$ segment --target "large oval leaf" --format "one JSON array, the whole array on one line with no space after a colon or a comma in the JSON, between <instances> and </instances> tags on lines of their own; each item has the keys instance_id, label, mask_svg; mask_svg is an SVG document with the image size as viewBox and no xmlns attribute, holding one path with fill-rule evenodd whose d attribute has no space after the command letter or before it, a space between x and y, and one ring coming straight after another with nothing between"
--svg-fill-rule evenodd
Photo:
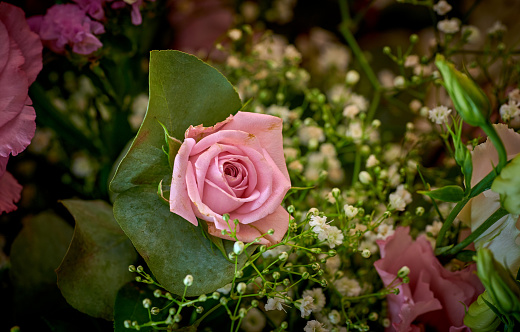
<instances>
[{"instance_id":1,"label":"large oval leaf","mask_svg":"<svg viewBox=\"0 0 520 332\"><path fill-rule=\"evenodd\" d=\"M128 271L128 266L136 261L137 255L132 245L113 217L112 207L104 201L65 200L63 203L74 217L76 222L73 238L69 248L60 266L56 271L58 278L58 286L68 303L77 309L92 316L109 320L113 320L113 309L117 293L122 286L134 278Z\"/></svg>"},{"instance_id":2,"label":"large oval leaf","mask_svg":"<svg viewBox=\"0 0 520 332\"><path fill-rule=\"evenodd\" d=\"M121 226L160 283L172 293L183 294L184 288L182 281L187 274L192 274L195 280L193 286L188 289L188 295L195 295L210 292L224 285L231 280L234 274L234 265L228 262L217 249L211 247L211 242L202 235L202 230L169 211L169 206L157 196L157 187L161 180L166 184L170 183L172 171L163 147L167 148L162 124L172 137L183 138L185 130L191 125L211 126L233 114L241 108L241 102L233 86L215 69L193 56L177 51L153 51L150 60L150 95L148 109L142 125L128 152L119 165L110 187L112 191L119 194L114 203L114 215ZM232 250L232 243L224 242L224 247L228 252Z\"/></svg>"}]
</instances>

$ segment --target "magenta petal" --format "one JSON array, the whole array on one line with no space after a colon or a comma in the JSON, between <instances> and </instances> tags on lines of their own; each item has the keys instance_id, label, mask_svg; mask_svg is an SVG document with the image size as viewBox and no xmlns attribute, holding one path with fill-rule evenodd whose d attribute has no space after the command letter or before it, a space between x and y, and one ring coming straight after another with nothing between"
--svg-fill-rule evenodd
<instances>
[{"instance_id":1,"label":"magenta petal","mask_svg":"<svg viewBox=\"0 0 520 332\"><path fill-rule=\"evenodd\" d=\"M5 212L7 213L13 211L17 209L16 202L18 202L21 196L22 187L16 180L9 172L5 172L0 178L0 214Z\"/></svg>"},{"instance_id":2,"label":"magenta petal","mask_svg":"<svg viewBox=\"0 0 520 332\"><path fill-rule=\"evenodd\" d=\"M3 2L0 5L0 20L6 27L9 32L10 38L15 41L18 47L21 51L25 60L25 64L20 68L26 73L29 85L35 81L36 77L42 68L42 44L38 35L31 31L25 19L25 14L22 9Z\"/></svg>"},{"instance_id":3,"label":"magenta petal","mask_svg":"<svg viewBox=\"0 0 520 332\"><path fill-rule=\"evenodd\" d=\"M170 211L178 215L187 220L196 226L198 225L198 222L192 207L192 204L188 195L188 192L186 180L186 173L189 161L188 160L190 152L195 144L195 140L187 137L181 146L178 153L175 158L170 193Z\"/></svg>"},{"instance_id":4,"label":"magenta petal","mask_svg":"<svg viewBox=\"0 0 520 332\"><path fill-rule=\"evenodd\" d=\"M0 142L3 142L0 146L0 156L6 157L10 154L14 156L21 152L30 144L31 140L34 135L36 127L35 120L36 115L33 106L27 106L31 104L31 101L28 96L26 100L27 105L23 107L21 112L17 117L0 127Z\"/></svg>"}]
</instances>

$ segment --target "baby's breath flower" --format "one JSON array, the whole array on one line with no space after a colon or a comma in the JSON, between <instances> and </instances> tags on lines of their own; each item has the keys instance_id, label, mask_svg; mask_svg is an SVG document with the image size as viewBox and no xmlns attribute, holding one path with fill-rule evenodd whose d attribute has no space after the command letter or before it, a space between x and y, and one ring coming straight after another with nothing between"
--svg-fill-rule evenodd
<instances>
[{"instance_id":1,"label":"baby's breath flower","mask_svg":"<svg viewBox=\"0 0 520 332\"><path fill-rule=\"evenodd\" d=\"M354 119L360 111L358 107L355 105L349 105L345 107L343 111L343 116L348 117L346 118Z\"/></svg>"},{"instance_id":2,"label":"baby's breath flower","mask_svg":"<svg viewBox=\"0 0 520 332\"><path fill-rule=\"evenodd\" d=\"M313 215L310 219L309 226L313 227L312 230L316 233L320 233L328 226L327 223L327 217L325 216L321 217L317 215Z\"/></svg>"},{"instance_id":3,"label":"baby's breath flower","mask_svg":"<svg viewBox=\"0 0 520 332\"><path fill-rule=\"evenodd\" d=\"M225 295L229 294L230 290L231 292L232 284L230 283L226 285L225 286L218 289L217 288L217 292L218 292Z\"/></svg>"},{"instance_id":4,"label":"baby's breath flower","mask_svg":"<svg viewBox=\"0 0 520 332\"><path fill-rule=\"evenodd\" d=\"M415 113L419 111L422 106L422 102L417 99L413 99L409 104L410 109Z\"/></svg>"},{"instance_id":5,"label":"baby's breath flower","mask_svg":"<svg viewBox=\"0 0 520 332\"><path fill-rule=\"evenodd\" d=\"M449 109L445 106L439 106L432 109L428 112L429 119L433 122L437 124L442 124L447 122L448 121L448 117L451 112L451 109Z\"/></svg>"},{"instance_id":6,"label":"baby's breath flower","mask_svg":"<svg viewBox=\"0 0 520 332\"><path fill-rule=\"evenodd\" d=\"M371 168L376 166L380 163L379 162L375 156L375 155L372 154L367 158L366 165L367 168Z\"/></svg>"},{"instance_id":7,"label":"baby's breath flower","mask_svg":"<svg viewBox=\"0 0 520 332\"><path fill-rule=\"evenodd\" d=\"M496 21L487 31L488 34L491 35L502 33L504 33L506 30L507 32L507 27L500 21Z\"/></svg>"},{"instance_id":8,"label":"baby's breath flower","mask_svg":"<svg viewBox=\"0 0 520 332\"><path fill-rule=\"evenodd\" d=\"M235 41L241 39L242 35L242 31L238 29L232 29L228 31L228 34L229 38Z\"/></svg>"},{"instance_id":9,"label":"baby's breath flower","mask_svg":"<svg viewBox=\"0 0 520 332\"><path fill-rule=\"evenodd\" d=\"M344 236L341 230L335 226L330 226L326 225L329 227L324 228L322 232L318 233L318 239L321 241L326 241L330 248L333 248L342 244Z\"/></svg>"},{"instance_id":10,"label":"baby's breath flower","mask_svg":"<svg viewBox=\"0 0 520 332\"><path fill-rule=\"evenodd\" d=\"M407 56L404 63L404 66L408 68L413 67L419 64L419 56L414 54Z\"/></svg>"},{"instance_id":11,"label":"baby's breath flower","mask_svg":"<svg viewBox=\"0 0 520 332\"><path fill-rule=\"evenodd\" d=\"M354 279L351 279L345 276L335 281L334 280L334 285L338 291L339 292L344 296L352 297L360 295L362 290L360 285L358 281Z\"/></svg>"},{"instance_id":12,"label":"baby's breath flower","mask_svg":"<svg viewBox=\"0 0 520 332\"><path fill-rule=\"evenodd\" d=\"M452 6L445 1L443 0L442 0L433 6L433 10L439 15L441 16L446 14L450 11L452 10Z\"/></svg>"},{"instance_id":13,"label":"baby's breath flower","mask_svg":"<svg viewBox=\"0 0 520 332\"><path fill-rule=\"evenodd\" d=\"M395 209L399 211L404 211L406 205L411 203L412 199L411 195L408 191L404 189L404 185L399 185L396 190L395 192L390 194L389 197L390 208Z\"/></svg>"},{"instance_id":14,"label":"baby's breath flower","mask_svg":"<svg viewBox=\"0 0 520 332\"><path fill-rule=\"evenodd\" d=\"M400 89L404 88L406 84L406 81L404 77L402 76L397 76L394 78L393 85L394 87Z\"/></svg>"},{"instance_id":15,"label":"baby's breath flower","mask_svg":"<svg viewBox=\"0 0 520 332\"><path fill-rule=\"evenodd\" d=\"M453 18L451 19L445 19L441 21L438 22L437 25L438 30L444 33L449 34L453 34L459 31L460 27L460 22L457 18Z\"/></svg>"},{"instance_id":16,"label":"baby's breath flower","mask_svg":"<svg viewBox=\"0 0 520 332\"><path fill-rule=\"evenodd\" d=\"M305 290L302 294L303 297L309 296L312 297L315 307L316 308L312 311L317 312L321 311L324 307L326 303L326 298L321 288L314 288L311 290Z\"/></svg>"},{"instance_id":17,"label":"baby's breath flower","mask_svg":"<svg viewBox=\"0 0 520 332\"><path fill-rule=\"evenodd\" d=\"M304 332L329 332L329 330L324 327L323 324L316 320L309 320L304 328Z\"/></svg>"},{"instance_id":18,"label":"baby's breath flower","mask_svg":"<svg viewBox=\"0 0 520 332\"><path fill-rule=\"evenodd\" d=\"M264 307L266 311L273 310L281 310L285 311L284 307L283 309L284 302L283 293L279 296L272 297L268 298L267 304Z\"/></svg>"},{"instance_id":19,"label":"baby's breath flower","mask_svg":"<svg viewBox=\"0 0 520 332\"><path fill-rule=\"evenodd\" d=\"M304 296L301 300L300 299L299 308L301 312L301 316L302 318L309 315L316 309L316 305L314 303L314 299L310 296Z\"/></svg>"},{"instance_id":20,"label":"baby's breath flower","mask_svg":"<svg viewBox=\"0 0 520 332\"><path fill-rule=\"evenodd\" d=\"M372 179L371 175L367 172L365 171L361 171L359 174L359 179L361 183L366 184L370 183L372 180Z\"/></svg>"},{"instance_id":21,"label":"baby's breath flower","mask_svg":"<svg viewBox=\"0 0 520 332\"><path fill-rule=\"evenodd\" d=\"M502 118L504 121L508 121L516 117L520 114L520 104L517 102L511 99L509 99L508 103L501 105L500 110L500 114Z\"/></svg>"},{"instance_id":22,"label":"baby's breath flower","mask_svg":"<svg viewBox=\"0 0 520 332\"><path fill-rule=\"evenodd\" d=\"M461 32L463 36L466 36L467 40L468 43L473 44L477 43L481 38L481 33L478 27L471 25L467 25L462 27Z\"/></svg>"},{"instance_id":23,"label":"baby's breath flower","mask_svg":"<svg viewBox=\"0 0 520 332\"><path fill-rule=\"evenodd\" d=\"M288 169L289 169L298 173L300 173L303 171L304 167L302 163L298 160L292 160L288 165Z\"/></svg>"},{"instance_id":24,"label":"baby's breath flower","mask_svg":"<svg viewBox=\"0 0 520 332\"><path fill-rule=\"evenodd\" d=\"M266 318L265 316L259 309L255 308L251 308L248 312L245 317L242 321L242 323L240 327L244 330L248 332L253 332L262 331L266 324Z\"/></svg>"},{"instance_id":25,"label":"baby's breath flower","mask_svg":"<svg viewBox=\"0 0 520 332\"><path fill-rule=\"evenodd\" d=\"M298 131L298 136L300 140L300 142L304 145L309 145L309 143L313 140L317 141L318 142L322 142L325 140L325 136L322 128L315 126L302 126Z\"/></svg>"},{"instance_id":26,"label":"baby's breath flower","mask_svg":"<svg viewBox=\"0 0 520 332\"><path fill-rule=\"evenodd\" d=\"M379 239L385 240L390 236L394 234L394 232L393 225L389 225L384 223L380 225L379 225L377 229L377 231L376 238Z\"/></svg>"},{"instance_id":27,"label":"baby's breath flower","mask_svg":"<svg viewBox=\"0 0 520 332\"><path fill-rule=\"evenodd\" d=\"M356 121L349 124L349 126L346 132L346 136L352 138L355 142L359 142L361 139L363 135L363 130L362 126L360 122Z\"/></svg>"},{"instance_id":28,"label":"baby's breath flower","mask_svg":"<svg viewBox=\"0 0 520 332\"><path fill-rule=\"evenodd\" d=\"M359 209L351 205L347 204L343 206L345 207L344 208L345 214L349 219L353 218L358 214L359 210Z\"/></svg>"},{"instance_id":29,"label":"baby's breath flower","mask_svg":"<svg viewBox=\"0 0 520 332\"><path fill-rule=\"evenodd\" d=\"M510 99L514 101L520 103L520 89L515 89L508 93L509 100Z\"/></svg>"},{"instance_id":30,"label":"baby's breath flower","mask_svg":"<svg viewBox=\"0 0 520 332\"><path fill-rule=\"evenodd\" d=\"M354 85L359 81L360 77L359 73L357 71L353 70L349 70L346 75L346 77L345 79L346 83L350 85Z\"/></svg>"}]
</instances>

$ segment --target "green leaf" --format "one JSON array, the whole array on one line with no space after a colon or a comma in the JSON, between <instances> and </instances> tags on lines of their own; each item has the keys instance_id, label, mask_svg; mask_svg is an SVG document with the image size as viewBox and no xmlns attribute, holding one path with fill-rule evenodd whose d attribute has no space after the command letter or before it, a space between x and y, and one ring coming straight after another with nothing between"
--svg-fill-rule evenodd
<instances>
[{"instance_id":1,"label":"green leaf","mask_svg":"<svg viewBox=\"0 0 520 332\"><path fill-rule=\"evenodd\" d=\"M446 202L457 202L461 201L464 197L464 191L461 187L454 185L449 185L444 187L430 191L419 191L419 193L430 197L430 198Z\"/></svg>"},{"instance_id":2,"label":"green leaf","mask_svg":"<svg viewBox=\"0 0 520 332\"><path fill-rule=\"evenodd\" d=\"M118 291L115 303L114 312L114 332L127 332L130 330L124 327L124 320L137 321L140 325L149 321L148 311L143 306L143 300L147 298L155 300L151 291L143 290L133 283L129 283L125 285ZM152 327L144 327L139 330L142 331L151 331Z\"/></svg>"},{"instance_id":3,"label":"green leaf","mask_svg":"<svg viewBox=\"0 0 520 332\"><path fill-rule=\"evenodd\" d=\"M242 107L241 102L236 91L226 78L215 69L194 56L177 51L152 51L150 58L150 89L148 109L145 118L129 151L119 166L110 187L112 191L120 193L134 186L156 184L161 180L171 176L171 170L166 157L162 149L164 142L164 132L159 123L163 124L171 136L181 139L189 126L202 124L209 126L225 119L231 114L235 113Z\"/></svg>"},{"instance_id":4,"label":"green leaf","mask_svg":"<svg viewBox=\"0 0 520 332\"><path fill-rule=\"evenodd\" d=\"M464 250L457 253L456 258L464 262L469 262L474 261L474 258L476 254L476 252L472 250Z\"/></svg>"},{"instance_id":5,"label":"green leaf","mask_svg":"<svg viewBox=\"0 0 520 332\"><path fill-rule=\"evenodd\" d=\"M174 158L175 145L168 142L169 156L162 151L165 144L165 130L170 137L183 138L186 130L190 125L198 125L211 126L233 114L241 108L241 102L235 90L226 78L215 69L193 56L177 51L153 51L150 60L150 95L147 113L139 131L128 152L119 165L110 187L113 192L119 193L114 204L114 214L117 220L138 251L147 263L151 271L160 283L172 293L182 294L184 290L183 280L186 274L192 274L195 279L194 285L188 289L188 295L196 295L213 291L232 280L234 273L234 264L229 263L220 252L211 249L211 241L203 236L201 231L184 219L170 212L168 206L157 196L157 189L160 182L167 184L171 183L172 170L168 159ZM232 250L232 243L223 240L223 246L227 253ZM245 258L241 258L242 265Z\"/></svg>"},{"instance_id":6,"label":"green leaf","mask_svg":"<svg viewBox=\"0 0 520 332\"><path fill-rule=\"evenodd\" d=\"M65 257L56 272L58 276L58 286L68 303L78 310L92 316L109 320L113 320L113 310L117 292L122 286L133 278L132 274L128 272L128 266L137 260L137 255L130 241L125 235L113 217L112 207L104 201L65 200L63 203L76 220L76 224L72 241Z\"/></svg>"},{"instance_id":7,"label":"green leaf","mask_svg":"<svg viewBox=\"0 0 520 332\"><path fill-rule=\"evenodd\" d=\"M48 294L55 291L59 295L59 291L55 288L56 282L56 275L55 270L60 264L66 252L73 234L72 227L59 217L50 212L44 212L31 219L26 221L23 228L12 244L10 257L11 263L10 275L16 290L17 299L25 298L27 296L37 301L41 298L34 295ZM41 303L42 305L49 302L49 298L47 295L47 301Z\"/></svg>"},{"instance_id":8,"label":"green leaf","mask_svg":"<svg viewBox=\"0 0 520 332\"><path fill-rule=\"evenodd\" d=\"M205 293L212 292L230 282L234 275L234 264L230 263L220 252L211 248L211 243L198 228L177 215L169 212L169 206L164 204L157 194L155 187L147 187L141 186L130 189L119 195L114 205L114 212L122 228L132 241L135 247L145 260L158 282L170 292L183 295L184 289L183 278L190 273L194 278L193 285L187 289L187 296L195 296ZM231 252L233 248L233 241L223 241L225 252ZM239 265L244 265L246 256L242 253L239 257ZM249 254L253 251L255 246L249 247Z\"/></svg>"}]
</instances>

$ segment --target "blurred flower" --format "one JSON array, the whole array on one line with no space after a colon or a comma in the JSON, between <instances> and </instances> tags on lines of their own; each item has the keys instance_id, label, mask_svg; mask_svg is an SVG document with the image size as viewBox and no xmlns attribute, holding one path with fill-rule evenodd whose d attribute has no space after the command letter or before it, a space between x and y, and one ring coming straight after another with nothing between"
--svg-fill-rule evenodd
<instances>
[{"instance_id":1,"label":"blurred flower","mask_svg":"<svg viewBox=\"0 0 520 332\"><path fill-rule=\"evenodd\" d=\"M405 60L404 66L408 68L409 67L413 67L419 64L419 56L414 54L407 56Z\"/></svg>"},{"instance_id":2,"label":"blurred flower","mask_svg":"<svg viewBox=\"0 0 520 332\"><path fill-rule=\"evenodd\" d=\"M103 7L104 3L108 0L73 0L78 6L94 19L99 20L103 20L105 17L105 15Z\"/></svg>"},{"instance_id":3,"label":"blurred flower","mask_svg":"<svg viewBox=\"0 0 520 332\"><path fill-rule=\"evenodd\" d=\"M329 330L325 328L324 328L323 324L316 320L309 320L304 328L304 332L328 332Z\"/></svg>"},{"instance_id":4,"label":"blurred flower","mask_svg":"<svg viewBox=\"0 0 520 332\"><path fill-rule=\"evenodd\" d=\"M124 1L119 0L113 1L115 0L107 0L107 2L112 2L111 8L116 9L123 8L130 4L131 8L131 18L132 24L136 25L140 25L142 22L142 16L140 11L140 7L144 4L144 0L122 0ZM154 0L148 0L151 1L156 1Z\"/></svg>"},{"instance_id":5,"label":"blurred flower","mask_svg":"<svg viewBox=\"0 0 520 332\"><path fill-rule=\"evenodd\" d=\"M508 267L511 273L515 275L520 267L520 218L516 215L508 214L500 219L496 222L474 241L476 249L484 247L492 251L497 261ZM499 194L491 190L487 190L470 200L459 214L458 218L462 221L471 226L471 230L475 231L480 225L486 221L489 216L501 206L499 196ZM485 142L475 147L472 153L472 159L473 169L471 181L471 186L474 186L489 173L498 162L498 158L496 150L494 146L488 138ZM497 133L504 145L507 153L508 161L520 153L520 135L503 124L498 124L494 126Z\"/></svg>"},{"instance_id":6,"label":"blurred flower","mask_svg":"<svg viewBox=\"0 0 520 332\"><path fill-rule=\"evenodd\" d=\"M428 115L429 119L433 122L437 124L443 124L447 122L449 118L448 117L451 112L451 109L449 109L445 106L439 106L429 110Z\"/></svg>"},{"instance_id":7,"label":"blurred flower","mask_svg":"<svg viewBox=\"0 0 520 332\"><path fill-rule=\"evenodd\" d=\"M475 26L471 25L467 25L462 27L461 32L463 36L466 36L468 43L473 44L479 42L481 38L481 34L479 29Z\"/></svg>"},{"instance_id":8,"label":"blurred flower","mask_svg":"<svg viewBox=\"0 0 520 332\"><path fill-rule=\"evenodd\" d=\"M28 21L31 29L39 34L42 41L52 50L57 53L61 53L66 51L66 47L71 47L74 53L86 55L91 53L102 47L102 43L94 35L101 34L105 32L103 25L99 22L93 21L86 15L85 11L75 4L56 4L48 9L44 16L32 16Z\"/></svg>"},{"instance_id":9,"label":"blurred flower","mask_svg":"<svg viewBox=\"0 0 520 332\"><path fill-rule=\"evenodd\" d=\"M34 135L36 126L35 121L35 111L31 105L32 103L28 96L28 88L35 80L42 67L42 45L37 35L31 32L26 20L24 12L18 7L2 2L0 6L0 147L0 213L13 211L17 206L13 204L19 200L22 188L11 174L5 171L9 156L14 156L25 150Z\"/></svg>"},{"instance_id":10,"label":"blurred flower","mask_svg":"<svg viewBox=\"0 0 520 332\"><path fill-rule=\"evenodd\" d=\"M284 301L283 296L274 296L276 297L272 297L268 298L267 304L264 307L266 311L271 310L281 310L285 311L283 307L284 303Z\"/></svg>"},{"instance_id":11,"label":"blurred flower","mask_svg":"<svg viewBox=\"0 0 520 332\"><path fill-rule=\"evenodd\" d=\"M408 191L404 189L404 184L403 186L402 184L397 187L396 191L390 194L389 197L389 204L391 209L394 209L398 211L404 211L406 205L411 203L412 199L411 195Z\"/></svg>"},{"instance_id":12,"label":"blurred flower","mask_svg":"<svg viewBox=\"0 0 520 332\"><path fill-rule=\"evenodd\" d=\"M347 277L343 277L333 282L335 289L344 296L351 297L359 296L360 295L362 290L360 285L358 281Z\"/></svg>"},{"instance_id":13,"label":"blurred flower","mask_svg":"<svg viewBox=\"0 0 520 332\"><path fill-rule=\"evenodd\" d=\"M508 103L501 105L500 110L500 114L502 118L504 121L508 121L520 115L520 104L512 99L509 99Z\"/></svg>"},{"instance_id":14,"label":"blurred flower","mask_svg":"<svg viewBox=\"0 0 520 332\"><path fill-rule=\"evenodd\" d=\"M442 0L433 6L433 10L439 15L441 15L441 16L446 14L450 11L452 10L452 6L445 1L443 0Z\"/></svg>"},{"instance_id":15,"label":"blurred flower","mask_svg":"<svg viewBox=\"0 0 520 332\"><path fill-rule=\"evenodd\" d=\"M443 267L434 255L433 250L425 236L419 236L414 242L409 234L409 227L398 227L393 235L385 240L377 240L382 258L374 263L375 267L386 287L394 283L399 270L404 266L409 267L409 283L399 285L399 295L391 294L387 295L389 313L392 324L388 331L408 331L418 329L425 330L430 329L440 331L464 331L463 319L465 312L465 307L472 303L483 290L482 286L478 278L474 273L475 267L474 265L460 271L450 272Z\"/></svg>"},{"instance_id":16,"label":"blurred flower","mask_svg":"<svg viewBox=\"0 0 520 332\"><path fill-rule=\"evenodd\" d=\"M437 25L438 30L444 33L449 34L453 34L459 31L460 27L460 22L457 18L454 18L450 19L445 19L438 22Z\"/></svg>"},{"instance_id":17,"label":"blurred flower","mask_svg":"<svg viewBox=\"0 0 520 332\"><path fill-rule=\"evenodd\" d=\"M258 309L253 307L248 312L244 319L243 318L242 323L240 326L244 331L249 332L258 332L262 331L266 324L266 319L263 313Z\"/></svg>"},{"instance_id":18,"label":"blurred flower","mask_svg":"<svg viewBox=\"0 0 520 332\"><path fill-rule=\"evenodd\" d=\"M500 21L496 21L487 31L487 32L489 35L493 35L501 33L504 33L506 30L507 32L507 27L501 22Z\"/></svg>"}]
</instances>

